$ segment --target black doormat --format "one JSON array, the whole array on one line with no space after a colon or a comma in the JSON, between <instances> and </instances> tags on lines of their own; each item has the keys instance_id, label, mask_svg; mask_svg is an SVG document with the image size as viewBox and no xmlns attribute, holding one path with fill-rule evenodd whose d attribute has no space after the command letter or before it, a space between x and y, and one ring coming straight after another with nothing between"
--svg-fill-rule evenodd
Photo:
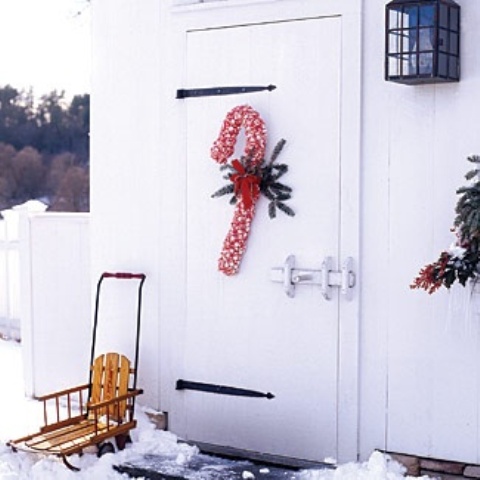
<instances>
[{"instance_id":1,"label":"black doormat","mask_svg":"<svg viewBox=\"0 0 480 480\"><path fill-rule=\"evenodd\" d=\"M173 455L147 455L137 460L113 467L119 472L127 474L132 478L141 478L157 480L276 480L293 480L300 479L300 469L282 467L241 460L232 460L200 453L187 460Z\"/></svg>"}]
</instances>

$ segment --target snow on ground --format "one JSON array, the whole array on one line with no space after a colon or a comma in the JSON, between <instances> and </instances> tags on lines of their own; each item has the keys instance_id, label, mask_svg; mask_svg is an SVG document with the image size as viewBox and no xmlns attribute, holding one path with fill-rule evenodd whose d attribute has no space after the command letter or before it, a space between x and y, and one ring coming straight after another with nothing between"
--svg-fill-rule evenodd
<instances>
[{"instance_id":1,"label":"snow on ground","mask_svg":"<svg viewBox=\"0 0 480 480\"><path fill-rule=\"evenodd\" d=\"M71 462L82 469L79 473L68 470L59 458L21 452L13 453L5 443L10 439L38 431L43 421L42 405L38 402L26 399L23 393L23 375L21 363L21 349L18 343L0 340L0 381L3 387L0 399L0 480L108 480L127 479L127 475L120 475L111 466L133 461L145 455L165 455L174 456L179 464L185 464L198 453L196 448L177 442L177 437L171 433L156 430L146 415L145 409L136 408L138 427L131 432L133 442L124 451L105 455L99 459L94 453L86 453L80 457L76 454L70 458ZM339 466L336 470L306 470L300 474L301 480L398 480L408 478L404 476L405 468L378 452L374 452L366 463L351 463ZM250 478L247 470L242 477Z\"/></svg>"}]
</instances>

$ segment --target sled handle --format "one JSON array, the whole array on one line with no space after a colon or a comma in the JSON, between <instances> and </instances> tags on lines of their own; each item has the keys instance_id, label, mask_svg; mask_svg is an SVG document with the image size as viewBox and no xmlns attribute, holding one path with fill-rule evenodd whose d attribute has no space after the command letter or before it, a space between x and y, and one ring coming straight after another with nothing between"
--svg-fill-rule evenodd
<instances>
[{"instance_id":1,"label":"sled handle","mask_svg":"<svg viewBox=\"0 0 480 480\"><path fill-rule=\"evenodd\" d=\"M138 279L142 280L145 279L146 275L144 274L139 274L123 272L114 272L116 273L108 272L104 272L102 275L103 278L107 278L128 279Z\"/></svg>"},{"instance_id":2,"label":"sled handle","mask_svg":"<svg viewBox=\"0 0 480 480\"><path fill-rule=\"evenodd\" d=\"M136 334L135 345L134 372L133 387L136 390L139 353L140 329L142 298L142 292L144 283L146 279L146 275L142 273L138 274L134 273L120 272L113 273L109 272L104 272L100 277L97 284L93 328L91 350L90 365L92 365L95 357L96 338L99 312L101 285L105 278L130 279L139 279L137 302ZM91 395L92 371L91 369L89 380L89 399Z\"/></svg>"}]
</instances>

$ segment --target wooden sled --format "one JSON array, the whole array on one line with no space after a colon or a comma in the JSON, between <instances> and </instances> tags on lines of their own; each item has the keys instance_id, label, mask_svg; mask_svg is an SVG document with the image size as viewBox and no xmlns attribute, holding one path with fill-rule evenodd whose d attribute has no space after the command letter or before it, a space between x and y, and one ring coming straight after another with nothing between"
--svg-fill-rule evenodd
<instances>
[{"instance_id":1,"label":"wooden sled","mask_svg":"<svg viewBox=\"0 0 480 480\"><path fill-rule=\"evenodd\" d=\"M145 275L141 274L115 273L104 273L98 282L91 356L90 378L89 383L50 394L37 398L43 402L44 416L44 425L37 433L7 442L12 449L59 456L68 468L78 471L79 469L70 463L67 457L73 454L81 454L86 447L97 446L97 455L114 451L113 444L107 440L114 438L118 449L122 450L130 439L129 431L137 426L134 417L135 398L144 391L136 388L141 300L141 293ZM126 356L116 353L106 353L94 358L98 313L100 287L104 278L141 279L138 294L137 329L135 363L133 368Z\"/></svg>"}]
</instances>

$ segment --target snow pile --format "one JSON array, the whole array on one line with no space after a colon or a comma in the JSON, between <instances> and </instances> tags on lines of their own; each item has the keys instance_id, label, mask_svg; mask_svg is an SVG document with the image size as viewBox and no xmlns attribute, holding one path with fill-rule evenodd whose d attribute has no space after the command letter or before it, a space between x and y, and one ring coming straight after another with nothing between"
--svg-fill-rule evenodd
<instances>
[{"instance_id":1,"label":"snow pile","mask_svg":"<svg viewBox=\"0 0 480 480\"><path fill-rule=\"evenodd\" d=\"M23 378L21 366L21 352L18 343L0 341L0 381L7 386L0 397L0 480L124 480L128 477L115 471L112 466L127 463L133 463L147 455L165 455L174 458L177 465L186 465L199 454L196 448L177 441L177 437L171 433L157 430L147 417L147 409L136 408L137 428L131 432L133 443L128 445L124 451L107 454L98 459L95 453L86 453L82 456L74 455L69 458L72 464L81 468L81 472L74 472L67 469L59 458L22 452L13 453L5 443L10 439L38 431L43 421L42 405L38 402L26 399L23 393ZM335 470L309 470L301 472L297 478L305 480L405 480L405 468L390 458L375 451L367 462L341 465ZM252 478L246 469L242 478Z\"/></svg>"},{"instance_id":2,"label":"snow pile","mask_svg":"<svg viewBox=\"0 0 480 480\"><path fill-rule=\"evenodd\" d=\"M29 401L25 399L23 388L23 376L21 356L21 348L17 343L0 340L0 380L2 387L2 393L0 396L0 442L4 442L12 438L16 438L29 433L33 424L35 430L43 421L43 415L42 406L39 402Z\"/></svg>"},{"instance_id":3,"label":"snow pile","mask_svg":"<svg viewBox=\"0 0 480 480\"><path fill-rule=\"evenodd\" d=\"M196 448L177 441L177 437L169 432L156 430L154 426L149 420L144 409L138 408L136 414L138 426L131 434L133 443L127 446L125 450L97 458L96 453L86 453L82 456L76 455L69 457L69 462L80 468L80 472L69 471L58 457L22 452L13 453L5 443L3 438L5 433L2 422L1 426L2 438L0 442L0 480L9 480L112 480L129 478L115 471L112 467L127 462L134 462L146 455L174 455L178 464L186 463L199 452ZM11 415L20 415L23 410L23 405L19 405ZM37 423L34 427L29 429L29 433L37 431L40 424ZM27 401L24 403L37 403Z\"/></svg>"},{"instance_id":4,"label":"snow pile","mask_svg":"<svg viewBox=\"0 0 480 480\"><path fill-rule=\"evenodd\" d=\"M302 472L301 476L301 480L394 480L418 478L409 476L405 477L406 468L386 455L379 452L374 452L366 462L362 463L348 463L340 466L334 470L310 470ZM427 480L427 476L422 477L422 479Z\"/></svg>"}]
</instances>

